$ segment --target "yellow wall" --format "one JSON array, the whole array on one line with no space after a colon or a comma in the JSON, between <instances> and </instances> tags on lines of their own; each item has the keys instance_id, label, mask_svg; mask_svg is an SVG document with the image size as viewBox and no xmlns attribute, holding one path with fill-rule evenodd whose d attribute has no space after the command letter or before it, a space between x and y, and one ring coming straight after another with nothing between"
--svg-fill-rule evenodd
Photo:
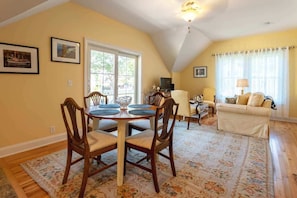
<instances>
[{"instance_id":1,"label":"yellow wall","mask_svg":"<svg viewBox=\"0 0 297 198\"><path fill-rule=\"evenodd\" d=\"M294 30L290 30L279 32L269 33L252 36L245 37L232 39L228 40L215 42L206 49L188 66L181 72L180 76L181 88L189 91L191 96L193 96L202 93L202 89L205 87L215 87L215 58L211 55L217 53L232 52L244 50L248 50L266 48L273 47L296 46L295 49L290 50L290 70L289 68L290 76L290 112L289 114L291 118L297 118L297 106L295 103L297 100L297 89L296 80L297 72L296 68L297 48L297 29L292 29ZM207 66L207 78L193 78L193 66Z\"/></svg>"},{"instance_id":2,"label":"yellow wall","mask_svg":"<svg viewBox=\"0 0 297 198\"><path fill-rule=\"evenodd\" d=\"M0 88L1 92L0 103L1 114L0 123L0 147L11 145L49 136L51 135L49 128L52 125L56 126L56 134L61 133L65 133L64 123L63 123L59 104L67 97L73 97L81 105L83 105L84 87L84 38L86 38L110 45L142 53L142 76L144 77L142 81L142 91L147 90L152 86L152 82L160 78L160 76L170 76L170 73L165 66L153 44L151 38L146 34L128 26L108 18L90 10L73 3L67 3L17 22L0 28L0 42L37 47L39 48L39 61L40 75L12 74L0 74ZM76 41L81 43L81 64L74 64L51 62L50 51L50 37L56 37ZM73 86L67 86L67 80L73 80Z\"/></svg>"}]
</instances>

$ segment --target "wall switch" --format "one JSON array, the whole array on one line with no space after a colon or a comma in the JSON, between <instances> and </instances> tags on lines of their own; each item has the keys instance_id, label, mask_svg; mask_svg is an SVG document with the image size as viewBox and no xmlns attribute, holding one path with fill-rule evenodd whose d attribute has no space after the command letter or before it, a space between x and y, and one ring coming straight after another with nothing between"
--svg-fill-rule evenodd
<instances>
[{"instance_id":1,"label":"wall switch","mask_svg":"<svg viewBox=\"0 0 297 198\"><path fill-rule=\"evenodd\" d=\"M50 126L50 132L51 134L55 133L55 129L56 131L55 126Z\"/></svg>"},{"instance_id":2,"label":"wall switch","mask_svg":"<svg viewBox=\"0 0 297 198\"><path fill-rule=\"evenodd\" d=\"M72 86L73 85L73 81L72 80L68 80L67 82L68 86Z\"/></svg>"}]
</instances>

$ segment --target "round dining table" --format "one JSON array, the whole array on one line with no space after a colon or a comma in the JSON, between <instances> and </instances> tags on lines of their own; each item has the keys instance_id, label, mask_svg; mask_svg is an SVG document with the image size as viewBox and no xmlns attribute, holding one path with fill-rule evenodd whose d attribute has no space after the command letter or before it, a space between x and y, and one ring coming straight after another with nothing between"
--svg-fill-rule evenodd
<instances>
[{"instance_id":1,"label":"round dining table","mask_svg":"<svg viewBox=\"0 0 297 198\"><path fill-rule=\"evenodd\" d=\"M85 109L85 113L89 116L93 118L93 130L96 130L100 124L100 119L111 119L117 121L117 177L117 185L119 186L123 185L124 162L125 146L125 138L128 132L128 121L139 119L150 119L151 127L152 129L154 126L154 122L155 110L154 106L150 105L142 104L134 104L130 105L126 108L120 108L120 106L116 104L108 104L104 105L92 106Z\"/></svg>"}]
</instances>

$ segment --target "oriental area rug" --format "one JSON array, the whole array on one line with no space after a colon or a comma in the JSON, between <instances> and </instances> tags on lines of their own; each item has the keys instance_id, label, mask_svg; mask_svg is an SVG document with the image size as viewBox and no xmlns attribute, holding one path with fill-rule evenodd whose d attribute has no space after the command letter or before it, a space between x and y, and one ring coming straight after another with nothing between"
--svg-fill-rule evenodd
<instances>
[{"instance_id":1,"label":"oriental area rug","mask_svg":"<svg viewBox=\"0 0 297 198\"><path fill-rule=\"evenodd\" d=\"M7 198L5 197L13 198L17 198L17 195L14 189L10 183L4 172L4 171L1 167L0 169L0 197Z\"/></svg>"},{"instance_id":2,"label":"oriental area rug","mask_svg":"<svg viewBox=\"0 0 297 198\"><path fill-rule=\"evenodd\" d=\"M127 164L123 187L117 187L116 174L116 166L106 170L89 178L87 184L85 193L85 197L158 197L162 198L173 197L183 197L187 198L192 197L219 197L223 198L238 197L258 197L265 198L274 197L273 180L273 169L270 149L267 140L233 134L225 132L217 132L215 126L198 125L197 123L191 123L189 131L186 128L187 123L182 121L177 121L174 133L174 144L175 164L177 176L173 178L169 161L160 156L157 165L158 178L160 189L160 193L156 193L154 187L151 174L136 167ZM65 186L61 184L64 172L66 157L66 149L37 159L31 160L21 164L28 174L52 197L78 197L80 187L82 179L82 162L72 166L68 180ZM102 156L102 159L108 162L116 159L116 151L114 151ZM127 155L133 159L142 157L143 154L139 153L134 150L130 150ZM145 161L143 163L149 164L149 162ZM93 167L97 166L95 161Z\"/></svg>"}]
</instances>

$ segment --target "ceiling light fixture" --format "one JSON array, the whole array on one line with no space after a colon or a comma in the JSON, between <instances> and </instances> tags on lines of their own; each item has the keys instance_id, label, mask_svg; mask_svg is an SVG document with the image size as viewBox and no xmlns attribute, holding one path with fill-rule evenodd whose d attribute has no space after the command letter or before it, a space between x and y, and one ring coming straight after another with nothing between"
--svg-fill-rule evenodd
<instances>
[{"instance_id":1,"label":"ceiling light fixture","mask_svg":"<svg viewBox=\"0 0 297 198\"><path fill-rule=\"evenodd\" d=\"M201 10L201 8L199 4L196 0L186 0L182 5L181 12L182 14L182 18L189 23L191 23L197 16ZM189 33L190 31L190 24L188 27Z\"/></svg>"}]
</instances>

